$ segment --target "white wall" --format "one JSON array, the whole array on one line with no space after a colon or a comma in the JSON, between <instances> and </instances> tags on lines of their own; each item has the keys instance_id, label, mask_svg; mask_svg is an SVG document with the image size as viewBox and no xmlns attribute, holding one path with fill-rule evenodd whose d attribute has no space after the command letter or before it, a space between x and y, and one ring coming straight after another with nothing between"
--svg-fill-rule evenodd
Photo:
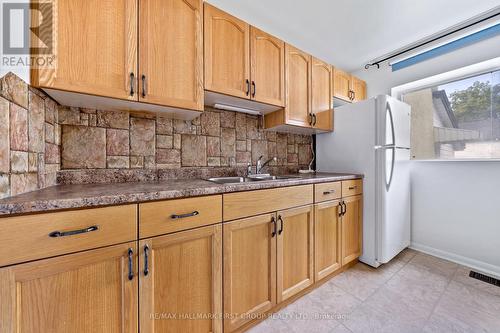
<instances>
[{"instance_id":1,"label":"white wall","mask_svg":"<svg viewBox=\"0 0 500 333\"><path fill-rule=\"evenodd\" d=\"M412 163L412 246L417 249L474 267L488 273L500 276L500 161L470 162L448 161L420 161ZM384 66L380 69L360 70L354 74L367 81L369 97L379 94L389 94L392 87L465 66L500 56L500 36L480 42L462 49L392 73L389 66Z\"/></svg>"}]
</instances>

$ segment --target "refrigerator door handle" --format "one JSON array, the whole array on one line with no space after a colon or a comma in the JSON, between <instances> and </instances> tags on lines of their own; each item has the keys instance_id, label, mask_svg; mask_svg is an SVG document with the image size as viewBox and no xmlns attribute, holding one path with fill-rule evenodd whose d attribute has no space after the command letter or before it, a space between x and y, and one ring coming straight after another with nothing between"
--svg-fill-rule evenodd
<instances>
[{"instance_id":1,"label":"refrigerator door handle","mask_svg":"<svg viewBox=\"0 0 500 333\"><path fill-rule=\"evenodd\" d=\"M410 148L406 147L397 146L393 144L387 144L389 145L384 145L374 146L375 150L388 149L403 149L410 150Z\"/></svg>"},{"instance_id":2,"label":"refrigerator door handle","mask_svg":"<svg viewBox=\"0 0 500 333\"><path fill-rule=\"evenodd\" d=\"M391 148L391 155L390 172L388 176L386 171L385 175L386 179L385 180L386 186L386 190L389 191L393 177L394 173L395 163L395 157L396 150L395 148ZM387 158L387 155L384 157Z\"/></svg>"},{"instance_id":3,"label":"refrigerator door handle","mask_svg":"<svg viewBox=\"0 0 500 333\"><path fill-rule=\"evenodd\" d=\"M391 145L395 145L396 143L395 133L393 115L392 110L389 102L387 102L386 105L386 111L387 115L389 118L390 122L389 124L391 128ZM387 119L386 121L386 125L387 127ZM386 127L386 132L387 132L387 128ZM387 145L387 142L386 143Z\"/></svg>"}]
</instances>

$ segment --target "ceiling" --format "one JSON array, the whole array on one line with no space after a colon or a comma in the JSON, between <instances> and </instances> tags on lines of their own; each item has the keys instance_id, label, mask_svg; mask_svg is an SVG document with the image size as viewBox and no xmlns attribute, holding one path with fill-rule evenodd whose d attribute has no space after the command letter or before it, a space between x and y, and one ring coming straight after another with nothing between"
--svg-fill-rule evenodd
<instances>
[{"instance_id":1,"label":"ceiling","mask_svg":"<svg viewBox=\"0 0 500 333\"><path fill-rule=\"evenodd\" d=\"M500 0L421 0L415 1L401 0L267 0L208 0L214 5L312 54L321 59L348 71L354 71L361 68L369 61L480 14L500 5Z\"/></svg>"}]
</instances>

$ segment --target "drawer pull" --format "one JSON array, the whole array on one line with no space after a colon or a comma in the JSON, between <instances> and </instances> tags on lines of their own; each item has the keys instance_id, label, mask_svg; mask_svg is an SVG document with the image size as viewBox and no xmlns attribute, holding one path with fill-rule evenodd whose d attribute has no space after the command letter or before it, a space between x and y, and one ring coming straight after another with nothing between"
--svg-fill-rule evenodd
<instances>
[{"instance_id":1,"label":"drawer pull","mask_svg":"<svg viewBox=\"0 0 500 333\"><path fill-rule=\"evenodd\" d=\"M58 231L54 231L49 234L49 236L54 238L68 236L96 231L100 228L96 225L82 229L69 231L64 232Z\"/></svg>"},{"instance_id":2,"label":"drawer pull","mask_svg":"<svg viewBox=\"0 0 500 333\"><path fill-rule=\"evenodd\" d=\"M128 250L128 279L131 280L134 278L133 265L133 250L134 249L130 248Z\"/></svg>"},{"instance_id":3,"label":"drawer pull","mask_svg":"<svg viewBox=\"0 0 500 333\"><path fill-rule=\"evenodd\" d=\"M180 215L174 214L171 215L171 219L179 219L191 217L199 215L199 212L197 211L192 211L194 212L183 214L178 214Z\"/></svg>"},{"instance_id":4,"label":"drawer pull","mask_svg":"<svg viewBox=\"0 0 500 333\"><path fill-rule=\"evenodd\" d=\"M347 189L352 190L353 190L357 188L357 186L351 186Z\"/></svg>"},{"instance_id":5,"label":"drawer pull","mask_svg":"<svg viewBox=\"0 0 500 333\"><path fill-rule=\"evenodd\" d=\"M323 195L328 195L332 194L336 192L333 188L332 190L328 190L323 192Z\"/></svg>"}]
</instances>

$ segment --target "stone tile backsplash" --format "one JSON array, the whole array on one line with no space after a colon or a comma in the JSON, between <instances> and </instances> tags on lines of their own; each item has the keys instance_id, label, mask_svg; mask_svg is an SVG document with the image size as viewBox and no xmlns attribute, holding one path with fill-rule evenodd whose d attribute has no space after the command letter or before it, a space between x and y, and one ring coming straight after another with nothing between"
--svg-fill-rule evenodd
<instances>
[{"instance_id":1,"label":"stone tile backsplash","mask_svg":"<svg viewBox=\"0 0 500 333\"><path fill-rule=\"evenodd\" d=\"M174 120L160 114L137 112L100 110L68 107L59 105L42 92L29 86L10 72L0 80L0 197L11 196L60 183L77 183L131 181L148 181L162 179L201 177L230 174L242 175L248 162L254 165L259 156L266 158L276 156L278 160L269 165L274 173L294 172L300 167L307 166L312 158L311 147L312 136L262 131L261 120L256 116L208 108L197 118L191 121Z\"/></svg>"}]
</instances>

